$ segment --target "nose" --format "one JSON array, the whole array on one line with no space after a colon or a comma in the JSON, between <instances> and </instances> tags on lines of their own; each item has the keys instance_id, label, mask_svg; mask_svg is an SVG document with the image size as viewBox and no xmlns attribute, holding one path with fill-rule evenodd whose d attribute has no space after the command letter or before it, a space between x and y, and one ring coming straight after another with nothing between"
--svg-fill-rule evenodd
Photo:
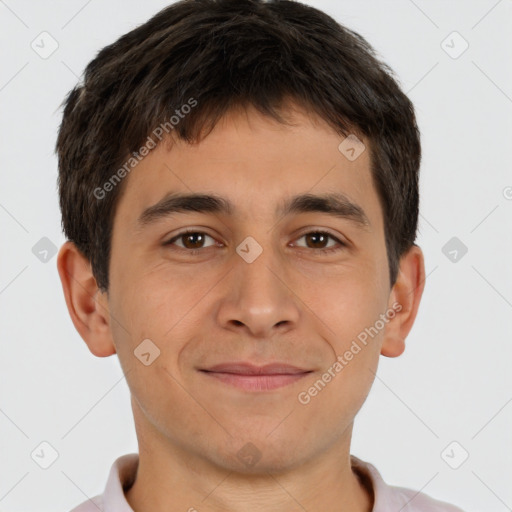
<instances>
[{"instance_id":1,"label":"nose","mask_svg":"<svg viewBox=\"0 0 512 512\"><path fill-rule=\"evenodd\" d=\"M218 321L223 328L257 338L270 338L276 332L283 333L295 327L300 317L299 299L293 292L293 286L278 258L273 257L270 250L264 250L260 256L252 263L248 263L237 255L234 256L234 267L223 284L225 288L218 311Z\"/></svg>"}]
</instances>

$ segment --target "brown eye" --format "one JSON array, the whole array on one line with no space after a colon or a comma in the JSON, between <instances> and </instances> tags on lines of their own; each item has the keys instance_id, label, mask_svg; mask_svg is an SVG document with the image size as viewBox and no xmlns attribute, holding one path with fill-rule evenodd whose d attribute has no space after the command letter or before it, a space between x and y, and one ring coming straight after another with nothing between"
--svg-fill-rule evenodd
<instances>
[{"instance_id":1,"label":"brown eye","mask_svg":"<svg viewBox=\"0 0 512 512\"><path fill-rule=\"evenodd\" d=\"M337 238L327 232L319 231L312 231L302 235L298 240L303 239L307 240L305 245L297 244L300 247L304 247L312 249L316 249L320 252L327 252L334 251L338 250L346 245ZM335 243L328 246L329 240L333 240Z\"/></svg>"},{"instance_id":2,"label":"brown eye","mask_svg":"<svg viewBox=\"0 0 512 512\"><path fill-rule=\"evenodd\" d=\"M201 232L193 231L187 231L189 232L184 232L177 235L163 245L176 245L182 249L195 250L204 248L209 246L203 246L207 237L215 242L213 238L205 233ZM182 242L180 243L176 243L174 242Z\"/></svg>"},{"instance_id":3,"label":"brown eye","mask_svg":"<svg viewBox=\"0 0 512 512\"><path fill-rule=\"evenodd\" d=\"M325 244L328 243L329 236L323 233L310 233L305 235L304 235L307 241L309 241L311 245L309 245L309 247L314 248L318 248L322 249L325 248Z\"/></svg>"}]
</instances>

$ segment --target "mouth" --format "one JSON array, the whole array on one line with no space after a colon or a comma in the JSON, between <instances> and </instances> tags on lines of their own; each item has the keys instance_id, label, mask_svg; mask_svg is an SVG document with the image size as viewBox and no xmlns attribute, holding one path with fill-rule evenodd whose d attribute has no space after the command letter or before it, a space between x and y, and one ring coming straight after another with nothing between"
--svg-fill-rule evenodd
<instances>
[{"instance_id":1,"label":"mouth","mask_svg":"<svg viewBox=\"0 0 512 512\"><path fill-rule=\"evenodd\" d=\"M286 364L278 363L274 363L261 366L257 366L250 363L240 362L226 363L214 366L207 369L199 369L203 374L221 383L235 387L245 391L271 391L291 384L303 378L314 371Z\"/></svg>"}]
</instances>

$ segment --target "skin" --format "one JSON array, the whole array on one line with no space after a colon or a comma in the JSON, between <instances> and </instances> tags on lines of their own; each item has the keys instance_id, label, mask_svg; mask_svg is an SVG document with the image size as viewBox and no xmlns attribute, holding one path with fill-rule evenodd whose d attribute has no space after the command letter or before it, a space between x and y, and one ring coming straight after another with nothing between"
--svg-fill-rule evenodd
<instances>
[{"instance_id":1,"label":"skin","mask_svg":"<svg viewBox=\"0 0 512 512\"><path fill-rule=\"evenodd\" d=\"M281 124L249 108L228 113L205 139L193 146L176 139L171 147L160 144L131 171L114 218L109 293L99 291L89 263L70 241L61 246L57 265L71 319L92 353L101 358L117 353L131 392L140 459L136 482L125 494L134 511L170 512L187 510L244 512L339 511L370 512L373 504L373 493L362 485L350 466L350 445L354 418L366 399L377 370L379 356L396 357L402 353L420 303L425 277L422 249L415 245L401 258L398 279L390 289L381 205L371 179L369 147L352 163L337 149L342 138L321 120L298 109L293 110L294 127ZM236 359L261 364L280 361L314 371L293 384L270 391L247 392L220 382L197 369ZM141 212L170 192L217 193L233 202L234 215L193 212L175 213L141 230L136 223ZM364 209L371 224L365 230L348 219L314 211L276 218L274 211L279 202L295 194L341 192ZM307 405L299 403L298 393L309 389L361 333L396 303L402 308ZM248 264L234 249L249 235L264 249L256 260ZM146 367L133 352L147 337L160 349L160 356ZM251 467L236 455L249 442L262 458ZM162 245L186 228L209 235L200 242L180 237L170 246ZM346 244L342 247L332 238L319 241L303 235L324 230ZM320 248L340 247L339 252L321 253ZM197 254L186 252L199 247Z\"/></svg>"}]
</instances>

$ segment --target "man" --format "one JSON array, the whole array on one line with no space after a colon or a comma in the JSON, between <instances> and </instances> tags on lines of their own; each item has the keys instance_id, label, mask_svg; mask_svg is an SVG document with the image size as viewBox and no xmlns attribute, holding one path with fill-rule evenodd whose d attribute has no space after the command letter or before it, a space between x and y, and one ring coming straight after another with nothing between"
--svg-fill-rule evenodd
<instances>
[{"instance_id":1,"label":"man","mask_svg":"<svg viewBox=\"0 0 512 512\"><path fill-rule=\"evenodd\" d=\"M353 422L373 383L380 355L399 357L417 313L425 281L423 255L416 243L420 144L413 106L365 40L312 7L284 0L191 0L175 3L101 51L87 67L84 81L68 95L58 138L60 204L67 241L59 252L58 267L69 312L76 328L94 355L104 357L117 353L130 389L140 453L120 457L113 465L104 493L76 507L75 511L291 511L455 511L459 509L412 490L387 486L375 467L349 454Z\"/></svg>"}]
</instances>

